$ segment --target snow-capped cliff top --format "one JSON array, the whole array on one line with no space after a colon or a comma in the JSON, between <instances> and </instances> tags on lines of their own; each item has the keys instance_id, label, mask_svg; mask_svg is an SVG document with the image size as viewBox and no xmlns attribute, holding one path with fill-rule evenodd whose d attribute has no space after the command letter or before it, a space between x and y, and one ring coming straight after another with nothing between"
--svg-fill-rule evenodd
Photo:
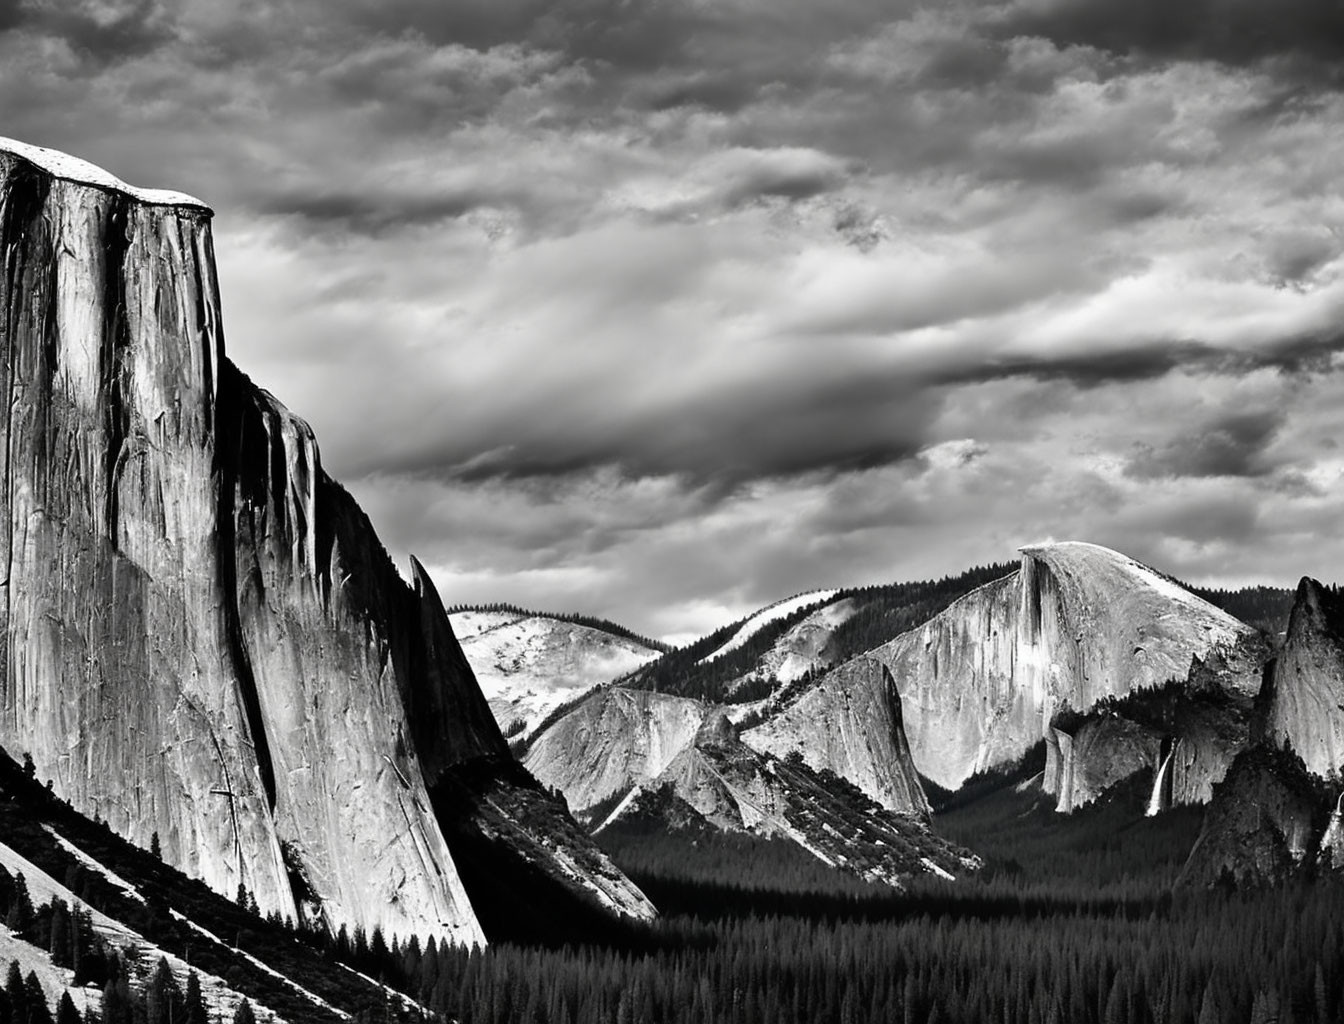
<instances>
[{"instance_id":1,"label":"snow-capped cliff top","mask_svg":"<svg viewBox=\"0 0 1344 1024\"><path fill-rule=\"evenodd\" d=\"M154 205L185 206L212 212L210 207L199 199L177 191L141 188L130 185L104 169L87 161L59 151L37 146L0 136L0 151L7 152L33 163L58 178L124 193L141 202Z\"/></svg>"}]
</instances>

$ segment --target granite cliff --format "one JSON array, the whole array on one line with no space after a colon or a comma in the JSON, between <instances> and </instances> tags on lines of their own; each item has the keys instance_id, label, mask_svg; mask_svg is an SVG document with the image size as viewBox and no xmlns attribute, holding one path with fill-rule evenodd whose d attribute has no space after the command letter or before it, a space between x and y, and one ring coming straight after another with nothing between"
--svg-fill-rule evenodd
<instances>
[{"instance_id":1,"label":"granite cliff","mask_svg":"<svg viewBox=\"0 0 1344 1024\"><path fill-rule=\"evenodd\" d=\"M1214 667L1218 687L1251 698L1259 690L1264 648L1257 632L1152 570L1116 552L1095 545L1070 542L1023 548L1020 569L963 597L928 622L871 651L868 656L888 667L902 696L907 734L916 768L939 784L955 790L971 773L1014 761L1039 739L1051 737L1051 720L1061 710L1085 711L1102 701L1188 678L1195 660Z\"/></svg>"},{"instance_id":2,"label":"granite cliff","mask_svg":"<svg viewBox=\"0 0 1344 1024\"><path fill-rule=\"evenodd\" d=\"M1290 745L1302 758L1308 770L1324 778L1338 778L1344 759L1344 598L1313 579L1304 577L1299 584L1286 639L1272 671L1272 695L1268 702L1268 732L1278 743Z\"/></svg>"},{"instance_id":3,"label":"granite cliff","mask_svg":"<svg viewBox=\"0 0 1344 1024\"><path fill-rule=\"evenodd\" d=\"M869 738L854 732L855 722L867 720L867 700L881 704L891 729L883 750L882 802L836 773L811 766L810 752L781 741L777 750L766 749L757 737L746 743L722 707L669 695L610 686L587 698L540 732L529 746L523 763L541 780L562 790L577 817L597 833L632 826L647 830L652 820L663 830L694 826L789 840L827 864L845 869L867 880L897 885L909 875L927 872L953 877L978 869L978 860L935 836L928 826L928 805L912 767L900 728L899 699L880 666L873 665L873 686L854 702L856 716L829 721L824 727L835 743L871 746Z\"/></svg>"},{"instance_id":4,"label":"granite cliff","mask_svg":"<svg viewBox=\"0 0 1344 1024\"><path fill-rule=\"evenodd\" d=\"M509 773L509 754L426 573L414 564L415 586L404 583L354 499L324 473L312 431L225 359L208 208L186 195L135 190L93 166L53 152L0 139L0 333L5 349L0 386L7 398L0 478L6 500L0 538L5 563L0 588L0 745L32 755L38 773L74 805L144 846L157 831L165 859L229 895L244 885L264 910L403 935L415 932L467 943L484 940L431 792L455 774L489 765L497 783L533 802L546 796ZM618 889L618 910L646 918L653 910L634 887L571 866L602 859L580 835L556 839L521 824L509 840L533 859L564 861L566 884L583 899Z\"/></svg>"}]
</instances>

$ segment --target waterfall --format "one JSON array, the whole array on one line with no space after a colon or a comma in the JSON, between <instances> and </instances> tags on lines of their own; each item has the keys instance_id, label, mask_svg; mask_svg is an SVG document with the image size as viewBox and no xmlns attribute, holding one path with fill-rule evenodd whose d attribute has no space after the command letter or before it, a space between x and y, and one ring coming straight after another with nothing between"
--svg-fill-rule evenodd
<instances>
[{"instance_id":1,"label":"waterfall","mask_svg":"<svg viewBox=\"0 0 1344 1024\"><path fill-rule=\"evenodd\" d=\"M1174 750L1174 746L1162 761L1155 778L1153 790L1146 811L1146 816L1156 816L1162 809L1162 789Z\"/></svg>"}]
</instances>

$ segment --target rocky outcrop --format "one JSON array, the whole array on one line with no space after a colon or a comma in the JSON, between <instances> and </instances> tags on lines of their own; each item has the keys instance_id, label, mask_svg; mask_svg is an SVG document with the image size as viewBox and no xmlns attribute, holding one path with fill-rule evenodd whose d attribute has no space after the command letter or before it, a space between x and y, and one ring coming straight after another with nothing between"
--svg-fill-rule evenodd
<instances>
[{"instance_id":1,"label":"rocky outcrop","mask_svg":"<svg viewBox=\"0 0 1344 1024\"><path fill-rule=\"evenodd\" d=\"M955 876L977 869L978 861L935 836L926 824L927 804L913 775L898 788L889 785L909 759L900 730L899 700L889 680L881 684L881 666L874 666L878 682L871 692L894 731L884 752L894 759L884 775L890 791L902 794L900 812L882 805L838 775L809 767L806 753L790 749L777 756L745 744L723 708L673 696L614 687L590 697L539 734L527 753L526 765L543 783L561 788L577 817L599 833L632 826L647 832L652 817L662 816L662 828L674 830L692 821L696 827L787 839L826 863L875 881L896 885L911 874L926 872ZM850 722L838 721L823 726L837 744L854 737ZM858 718L868 720L867 708L859 700L853 704Z\"/></svg>"},{"instance_id":2,"label":"rocky outcrop","mask_svg":"<svg viewBox=\"0 0 1344 1024\"><path fill-rule=\"evenodd\" d=\"M330 922L376 922L388 935L435 930L461 918L470 905L430 806L425 772L448 751L454 759L504 751L502 740L444 621L441 605L418 564L414 566L418 592L405 586L355 501L325 474L309 427L224 361L217 391L217 438L223 488L221 559L234 558L223 567L237 639L240 682L254 694L266 746L259 761L272 778L274 817L280 841L316 897L316 913Z\"/></svg>"},{"instance_id":3,"label":"rocky outcrop","mask_svg":"<svg viewBox=\"0 0 1344 1024\"><path fill-rule=\"evenodd\" d=\"M1268 733L1277 743L1290 745L1302 758L1308 770L1324 778L1338 778L1344 762L1344 599L1315 580L1303 577L1298 587L1285 642L1272 673L1273 690L1268 709Z\"/></svg>"},{"instance_id":4,"label":"rocky outcrop","mask_svg":"<svg viewBox=\"0 0 1344 1024\"><path fill-rule=\"evenodd\" d=\"M860 657L829 674L790 705L743 734L744 741L755 749L783 758L795 751L814 771L828 770L847 780L887 810L926 817L930 809L915 770L905 732L901 698L889 670L877 660Z\"/></svg>"},{"instance_id":5,"label":"rocky outcrop","mask_svg":"<svg viewBox=\"0 0 1344 1024\"><path fill-rule=\"evenodd\" d=\"M582 819L590 815L595 807L659 777L680 754L692 746L711 709L709 705L691 699L612 686L593 695L536 736L523 758L523 765L544 784L560 789L571 809Z\"/></svg>"},{"instance_id":6,"label":"rocky outcrop","mask_svg":"<svg viewBox=\"0 0 1344 1024\"><path fill-rule=\"evenodd\" d=\"M1161 737L1149 729L1116 715L1103 715L1085 721L1071 732L1062 728L1052 727L1047 737L1047 758L1043 786L1044 793L1056 796L1057 811L1068 812L1093 801L1113 786L1134 774L1160 761Z\"/></svg>"},{"instance_id":7,"label":"rocky outcrop","mask_svg":"<svg viewBox=\"0 0 1344 1024\"><path fill-rule=\"evenodd\" d=\"M491 765L497 788L547 801L535 784L506 775L510 757L428 578L416 564L414 589L403 582L357 504L323 472L312 431L224 359L208 209L185 196L134 191L89 165L17 143L0 143L0 251L3 255L0 386L8 398L0 479L6 499L0 534L5 567L0 589L0 744L32 755L38 773L76 806L145 846L157 831L165 858L230 895L244 884L265 911L469 943L484 939L430 796L445 778L465 765ZM513 833L531 856L567 864L569 886L592 893L606 885L580 864L593 850L584 838L540 835L547 818L538 812ZM629 905L645 917L651 910L640 897Z\"/></svg>"},{"instance_id":8,"label":"rocky outcrop","mask_svg":"<svg viewBox=\"0 0 1344 1024\"><path fill-rule=\"evenodd\" d=\"M1054 717L1047 740L1047 768L1043 783L1044 792L1055 796L1059 811L1069 811L1095 800L1114 784L1140 771L1148 771L1154 783L1147 808L1151 815L1179 804L1207 803L1235 757L1254 740L1255 702L1242 692L1206 687L1198 681L1204 670L1195 668L1191 680L1149 690L1138 690L1121 699L1108 698L1083 715L1068 710Z\"/></svg>"},{"instance_id":9,"label":"rocky outcrop","mask_svg":"<svg viewBox=\"0 0 1344 1024\"><path fill-rule=\"evenodd\" d=\"M222 491L215 431L222 341L207 208L185 197L138 194L106 184L93 169L12 143L0 142L0 249L4 259L0 322L5 351L0 376L5 401L0 547L5 561L0 610L4 678L0 701L0 744L31 755L39 771L71 802L144 846L157 830L166 858L227 893L244 883L264 910L294 913L294 902L271 812L276 790L253 688L246 686L232 593L220 557Z\"/></svg>"},{"instance_id":10,"label":"rocky outcrop","mask_svg":"<svg viewBox=\"0 0 1344 1024\"><path fill-rule=\"evenodd\" d=\"M500 727L509 737L525 740L542 721L556 709L598 685L612 682L657 658L661 652L636 640L579 623L537 614L523 614L505 611L463 610L450 615L451 626Z\"/></svg>"},{"instance_id":11,"label":"rocky outcrop","mask_svg":"<svg viewBox=\"0 0 1344 1024\"><path fill-rule=\"evenodd\" d=\"M1297 755L1259 746L1239 755L1215 790L1200 833L1176 883L1182 887L1205 888L1221 885L1238 888L1278 883L1297 870L1318 863L1328 825L1330 801L1319 781L1308 774Z\"/></svg>"},{"instance_id":12,"label":"rocky outcrop","mask_svg":"<svg viewBox=\"0 0 1344 1024\"><path fill-rule=\"evenodd\" d=\"M971 773L1014 761L1049 732L1052 718L1065 708L1083 712L1102 700L1188 678L1194 658L1218 667L1217 686L1250 697L1258 691L1265 650L1257 632L1150 569L1118 553L1091 544L1061 543L1025 548L1019 570L960 599L929 622L868 653L888 667L900 690L914 763L921 772L942 786L956 789Z\"/></svg>"}]
</instances>

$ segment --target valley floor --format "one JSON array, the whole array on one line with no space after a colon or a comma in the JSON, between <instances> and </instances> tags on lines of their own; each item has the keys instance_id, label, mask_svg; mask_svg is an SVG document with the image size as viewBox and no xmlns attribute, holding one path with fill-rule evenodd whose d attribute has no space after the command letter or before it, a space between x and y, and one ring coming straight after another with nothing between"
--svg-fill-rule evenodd
<instances>
[{"instance_id":1,"label":"valley floor","mask_svg":"<svg viewBox=\"0 0 1344 1024\"><path fill-rule=\"evenodd\" d=\"M426 1004L462 1021L579 1024L608 1021L653 1024L929 1024L1091 1024L1229 1024L1279 1022L1335 1024L1344 1005L1344 885L1322 878L1272 890L1171 895L1170 886L1200 826L1201 809L1182 809L1150 819L1142 817L1141 793L1125 794L1070 816L1053 816L1035 791L1005 786L1000 792L940 815L938 828L985 853L990 866L980 879L951 884L930 880L903 894L855 882L817 868L786 846L758 840L630 841L611 851L666 913L658 924L606 941L549 949L498 943L483 952L444 951L400 979Z\"/></svg>"}]
</instances>

